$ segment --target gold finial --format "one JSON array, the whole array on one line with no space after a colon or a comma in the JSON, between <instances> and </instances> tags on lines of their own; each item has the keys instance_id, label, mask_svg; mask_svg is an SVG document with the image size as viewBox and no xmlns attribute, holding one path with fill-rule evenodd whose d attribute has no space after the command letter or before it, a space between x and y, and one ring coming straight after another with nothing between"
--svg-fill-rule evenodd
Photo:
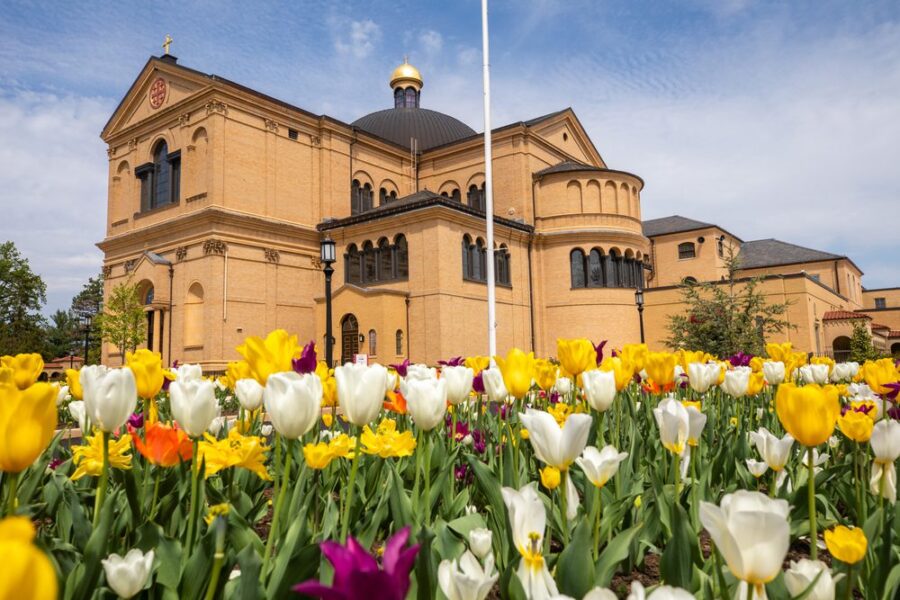
<instances>
[{"instance_id":1,"label":"gold finial","mask_svg":"<svg viewBox=\"0 0 900 600\"><path fill-rule=\"evenodd\" d=\"M168 55L169 53L169 47L172 43L173 41L172 37L168 34L167 34L162 45L165 54Z\"/></svg>"},{"instance_id":2,"label":"gold finial","mask_svg":"<svg viewBox=\"0 0 900 600\"><path fill-rule=\"evenodd\" d=\"M408 57L404 56L404 62L393 71L390 81L390 86L392 90L399 86L405 87L410 86L420 91L423 86L423 80L420 72L408 62Z\"/></svg>"}]
</instances>

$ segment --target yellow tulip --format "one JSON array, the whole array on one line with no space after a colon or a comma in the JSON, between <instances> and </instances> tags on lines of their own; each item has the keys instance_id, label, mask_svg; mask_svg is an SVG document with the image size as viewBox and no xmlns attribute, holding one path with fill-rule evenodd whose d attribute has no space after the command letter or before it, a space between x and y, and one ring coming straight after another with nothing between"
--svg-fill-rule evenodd
<instances>
[{"instance_id":1,"label":"yellow tulip","mask_svg":"<svg viewBox=\"0 0 900 600\"><path fill-rule=\"evenodd\" d=\"M828 365L829 369L829 376L831 373L835 365L835 361L828 357L821 356L821 357L817 356L812 358L809 362L812 364L824 364Z\"/></svg>"},{"instance_id":2,"label":"yellow tulip","mask_svg":"<svg viewBox=\"0 0 900 600\"><path fill-rule=\"evenodd\" d=\"M18 354L14 356L3 356L0 360L0 364L13 370L13 379L17 387L21 390L23 390L36 383L42 372L44 367L44 362L40 354L34 353L29 354Z\"/></svg>"},{"instance_id":3,"label":"yellow tulip","mask_svg":"<svg viewBox=\"0 0 900 600\"><path fill-rule=\"evenodd\" d=\"M547 466L540 470L541 484L547 489L552 491L560 485L561 479L561 474L558 468Z\"/></svg>"},{"instance_id":4,"label":"yellow tulip","mask_svg":"<svg viewBox=\"0 0 900 600\"><path fill-rule=\"evenodd\" d=\"M227 502L210 506L204 519L207 525L211 526L214 520L218 517L226 517L230 511L230 506Z\"/></svg>"},{"instance_id":5,"label":"yellow tulip","mask_svg":"<svg viewBox=\"0 0 900 600\"><path fill-rule=\"evenodd\" d=\"M764 361L761 357L755 356L750 360L749 365L751 368L752 372L757 373L762 371L762 366Z\"/></svg>"},{"instance_id":6,"label":"yellow tulip","mask_svg":"<svg viewBox=\"0 0 900 600\"><path fill-rule=\"evenodd\" d=\"M633 375L641 372L645 367L646 358L650 352L646 344L625 344L622 348L618 355L626 366L631 369Z\"/></svg>"},{"instance_id":7,"label":"yellow tulip","mask_svg":"<svg viewBox=\"0 0 900 600\"><path fill-rule=\"evenodd\" d=\"M858 443L867 442L871 437L874 426L874 421L866 413L857 411L850 409L843 415L838 418L838 424L842 433L848 438Z\"/></svg>"},{"instance_id":8,"label":"yellow tulip","mask_svg":"<svg viewBox=\"0 0 900 600\"><path fill-rule=\"evenodd\" d=\"M198 445L198 458L205 463L205 475L207 479L225 468L238 467L251 471L264 480L271 480L265 465L266 453L269 449L265 444L265 439L259 436L242 435L236 428L232 428L225 439L218 440L207 433Z\"/></svg>"},{"instance_id":9,"label":"yellow tulip","mask_svg":"<svg viewBox=\"0 0 900 600\"><path fill-rule=\"evenodd\" d=\"M83 400L83 390L80 381L80 371L73 369L66 369L65 371L67 380L67 384L69 388L69 392L74 399L79 400Z\"/></svg>"},{"instance_id":10,"label":"yellow tulip","mask_svg":"<svg viewBox=\"0 0 900 600\"><path fill-rule=\"evenodd\" d=\"M86 476L98 477L102 474L103 466L103 436L100 432L85 438L86 444L72 448L73 458L73 463L77 468L70 478L74 481ZM132 466L131 444L132 440L130 436L124 435L117 439L110 438L108 446L109 467L123 470L130 470Z\"/></svg>"},{"instance_id":11,"label":"yellow tulip","mask_svg":"<svg viewBox=\"0 0 900 600\"><path fill-rule=\"evenodd\" d=\"M535 367L533 377L540 388L545 391L549 391L555 385L558 375L559 369L557 365L546 359L539 359L535 361Z\"/></svg>"},{"instance_id":12,"label":"yellow tulip","mask_svg":"<svg viewBox=\"0 0 900 600\"><path fill-rule=\"evenodd\" d=\"M533 352L526 354L518 348L514 348L507 353L506 359L495 355L495 361L502 374L508 393L519 400L530 390L535 361Z\"/></svg>"},{"instance_id":13,"label":"yellow tulip","mask_svg":"<svg viewBox=\"0 0 900 600\"><path fill-rule=\"evenodd\" d=\"M396 421L384 418L377 428L376 432L372 431L369 425L365 426L360 438L363 453L377 455L382 458L401 457L411 456L416 448L416 441L411 431L400 432L396 430Z\"/></svg>"},{"instance_id":14,"label":"yellow tulip","mask_svg":"<svg viewBox=\"0 0 900 600\"><path fill-rule=\"evenodd\" d=\"M791 354L793 354L792 342L780 343L782 344L774 343L767 343L765 347L767 355L774 361L779 361L787 364Z\"/></svg>"},{"instance_id":15,"label":"yellow tulip","mask_svg":"<svg viewBox=\"0 0 900 600\"><path fill-rule=\"evenodd\" d=\"M151 351L147 349L140 349L133 353L126 352L126 363L133 373L139 397L149 400L154 399L159 393L162 388L164 376L161 357L160 353Z\"/></svg>"},{"instance_id":16,"label":"yellow tulip","mask_svg":"<svg viewBox=\"0 0 900 600\"><path fill-rule=\"evenodd\" d=\"M827 441L834 431L837 420L840 415L840 404L837 390L832 386L807 385L799 387L791 383L780 384L776 397L776 412L783 427L801 444L808 447L814 447Z\"/></svg>"},{"instance_id":17,"label":"yellow tulip","mask_svg":"<svg viewBox=\"0 0 900 600\"><path fill-rule=\"evenodd\" d=\"M32 543L35 533L34 525L28 518L13 516L0 520L0 555L3 559L3 567L0 571L0 600L14 600L26 598L30 600L56 600L58 592L58 584L57 575L51 562L44 553Z\"/></svg>"},{"instance_id":18,"label":"yellow tulip","mask_svg":"<svg viewBox=\"0 0 900 600\"><path fill-rule=\"evenodd\" d=\"M766 384L764 373L760 372L754 372L750 373L747 396L756 396L762 391Z\"/></svg>"},{"instance_id":19,"label":"yellow tulip","mask_svg":"<svg viewBox=\"0 0 900 600\"><path fill-rule=\"evenodd\" d=\"M10 384L0 385L0 470L9 473L19 473L31 465L46 449L53 436L57 422L56 387L47 383L37 383L22 391Z\"/></svg>"},{"instance_id":20,"label":"yellow tulip","mask_svg":"<svg viewBox=\"0 0 900 600\"><path fill-rule=\"evenodd\" d=\"M307 465L310 469L317 470L325 469L335 457L333 452L329 443L321 441L317 443L307 443L303 448L303 454Z\"/></svg>"},{"instance_id":21,"label":"yellow tulip","mask_svg":"<svg viewBox=\"0 0 900 600\"><path fill-rule=\"evenodd\" d=\"M624 363L622 359L618 357L606 357L599 368L604 371L612 371L615 376L615 382L617 391L621 391L631 383L633 379L634 373L630 367Z\"/></svg>"},{"instance_id":22,"label":"yellow tulip","mask_svg":"<svg viewBox=\"0 0 900 600\"><path fill-rule=\"evenodd\" d=\"M884 386L886 384L900 381L900 374L895 366L893 359L889 358L884 358L876 361L866 361L860 369L865 381L873 391L879 394L886 394L893 390Z\"/></svg>"},{"instance_id":23,"label":"yellow tulip","mask_svg":"<svg viewBox=\"0 0 900 600\"><path fill-rule=\"evenodd\" d=\"M325 361L318 361L315 373L319 376L323 389L322 406L330 407L335 406L337 401L336 386L336 381L333 375L334 370L328 368Z\"/></svg>"},{"instance_id":24,"label":"yellow tulip","mask_svg":"<svg viewBox=\"0 0 900 600\"><path fill-rule=\"evenodd\" d=\"M465 359L465 366L471 368L473 371L473 375L478 375L483 370L487 368L490 364L490 357L486 356L473 356Z\"/></svg>"},{"instance_id":25,"label":"yellow tulip","mask_svg":"<svg viewBox=\"0 0 900 600\"><path fill-rule=\"evenodd\" d=\"M674 383L676 360L676 355L665 352L649 352L643 365L650 379L659 386L666 386Z\"/></svg>"},{"instance_id":26,"label":"yellow tulip","mask_svg":"<svg viewBox=\"0 0 900 600\"><path fill-rule=\"evenodd\" d=\"M242 379L248 379L253 377L250 369L250 365L246 361L242 360L240 361L233 361L228 363L224 377L225 380L224 385L233 391L235 390L236 382Z\"/></svg>"},{"instance_id":27,"label":"yellow tulip","mask_svg":"<svg viewBox=\"0 0 900 600\"><path fill-rule=\"evenodd\" d=\"M243 344L237 347L237 351L242 355L249 365L252 376L264 387L268 378L272 373L292 371L292 359L300 356L302 349L298 344L296 335L291 336L282 328L269 333L265 340L257 336L248 337Z\"/></svg>"},{"instance_id":28,"label":"yellow tulip","mask_svg":"<svg viewBox=\"0 0 900 600\"><path fill-rule=\"evenodd\" d=\"M557 357L563 369L570 375L575 378L585 371L596 368L596 351L591 341L583 338L579 339L557 339Z\"/></svg>"},{"instance_id":29,"label":"yellow tulip","mask_svg":"<svg viewBox=\"0 0 900 600\"><path fill-rule=\"evenodd\" d=\"M686 373L688 370L688 365L691 363L706 363L713 359L712 355L702 351L691 351L683 349L680 349L675 352L677 362Z\"/></svg>"},{"instance_id":30,"label":"yellow tulip","mask_svg":"<svg viewBox=\"0 0 900 600\"><path fill-rule=\"evenodd\" d=\"M864 558L867 548L867 539L862 528L850 527L839 525L833 529L825 531L824 536L826 546L831 556L849 565L855 564Z\"/></svg>"}]
</instances>

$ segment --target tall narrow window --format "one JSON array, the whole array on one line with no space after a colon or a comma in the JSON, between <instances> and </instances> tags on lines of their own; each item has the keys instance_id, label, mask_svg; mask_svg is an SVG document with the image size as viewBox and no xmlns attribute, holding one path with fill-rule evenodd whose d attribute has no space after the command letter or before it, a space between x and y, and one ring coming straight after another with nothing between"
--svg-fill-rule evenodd
<instances>
[{"instance_id":1,"label":"tall narrow window","mask_svg":"<svg viewBox=\"0 0 900 600\"><path fill-rule=\"evenodd\" d=\"M461 203L461 194L459 189L454 189L449 197L453 200Z\"/></svg>"},{"instance_id":2,"label":"tall narrow window","mask_svg":"<svg viewBox=\"0 0 900 600\"><path fill-rule=\"evenodd\" d=\"M585 257L584 253L581 249L575 248L570 254L571 287L574 288L581 288L586 287L585 268Z\"/></svg>"},{"instance_id":3,"label":"tall narrow window","mask_svg":"<svg viewBox=\"0 0 900 600\"><path fill-rule=\"evenodd\" d=\"M471 185L467 195L467 202L470 207L480 211L485 211L484 185L480 188L475 185Z\"/></svg>"},{"instance_id":4,"label":"tall narrow window","mask_svg":"<svg viewBox=\"0 0 900 600\"><path fill-rule=\"evenodd\" d=\"M622 257L615 249L611 249L609 255L610 259L608 263L610 267L608 271L607 287L623 287L622 268Z\"/></svg>"},{"instance_id":5,"label":"tall narrow window","mask_svg":"<svg viewBox=\"0 0 900 600\"><path fill-rule=\"evenodd\" d=\"M403 349L403 331L398 329L395 335L395 353L397 356L401 356L404 354Z\"/></svg>"},{"instance_id":6,"label":"tall narrow window","mask_svg":"<svg viewBox=\"0 0 900 600\"><path fill-rule=\"evenodd\" d=\"M371 185L367 183L368 184L363 185L360 191L360 211L363 212L373 209L373 191Z\"/></svg>"},{"instance_id":7,"label":"tall narrow window","mask_svg":"<svg viewBox=\"0 0 900 600\"><path fill-rule=\"evenodd\" d=\"M377 279L377 267L376 262L375 249L370 241L366 241L363 247L363 283L374 283Z\"/></svg>"},{"instance_id":8,"label":"tall narrow window","mask_svg":"<svg viewBox=\"0 0 900 600\"><path fill-rule=\"evenodd\" d=\"M383 238L379 241L378 252L378 262L379 266L378 279L381 281L386 281L394 279L395 277L393 266L393 253L387 238Z\"/></svg>"},{"instance_id":9,"label":"tall narrow window","mask_svg":"<svg viewBox=\"0 0 900 600\"><path fill-rule=\"evenodd\" d=\"M501 245L499 249L495 254L496 258L495 261L496 267L495 282L500 285L511 286L510 260L510 254L506 245Z\"/></svg>"},{"instance_id":10,"label":"tall narrow window","mask_svg":"<svg viewBox=\"0 0 900 600\"><path fill-rule=\"evenodd\" d=\"M719 257L724 257L725 253L724 252L724 236L720 236L717 240L717 252Z\"/></svg>"},{"instance_id":11,"label":"tall narrow window","mask_svg":"<svg viewBox=\"0 0 900 600\"><path fill-rule=\"evenodd\" d=\"M470 279L474 278L474 267L472 257L473 257L472 248L473 244L470 236L467 234L463 236L461 248L462 252L462 261L463 279Z\"/></svg>"},{"instance_id":12,"label":"tall narrow window","mask_svg":"<svg viewBox=\"0 0 900 600\"><path fill-rule=\"evenodd\" d=\"M360 198L360 181L353 179L351 187L351 215L355 215L361 213Z\"/></svg>"},{"instance_id":13,"label":"tall narrow window","mask_svg":"<svg viewBox=\"0 0 900 600\"><path fill-rule=\"evenodd\" d=\"M409 256L407 240L404 235L400 234L394 239L395 267L395 275L398 280L408 280L409 264Z\"/></svg>"},{"instance_id":14,"label":"tall narrow window","mask_svg":"<svg viewBox=\"0 0 900 600\"><path fill-rule=\"evenodd\" d=\"M151 208L155 208L169 203L170 167L168 160L168 149L165 141L160 141L154 154L153 179L154 186Z\"/></svg>"},{"instance_id":15,"label":"tall narrow window","mask_svg":"<svg viewBox=\"0 0 900 600\"><path fill-rule=\"evenodd\" d=\"M604 287L603 266L603 254L599 249L595 248L589 253L588 268L588 276L587 287Z\"/></svg>"},{"instance_id":16,"label":"tall narrow window","mask_svg":"<svg viewBox=\"0 0 900 600\"><path fill-rule=\"evenodd\" d=\"M375 329L370 329L368 333L369 340L369 355L373 356L377 355L377 335Z\"/></svg>"},{"instance_id":17,"label":"tall narrow window","mask_svg":"<svg viewBox=\"0 0 900 600\"><path fill-rule=\"evenodd\" d=\"M361 283L361 256L355 244L351 244L348 248L345 257L345 281L348 283L357 284Z\"/></svg>"},{"instance_id":18,"label":"tall narrow window","mask_svg":"<svg viewBox=\"0 0 900 600\"><path fill-rule=\"evenodd\" d=\"M696 254L695 244L691 242L685 242L678 245L678 259L690 259L695 258Z\"/></svg>"}]
</instances>

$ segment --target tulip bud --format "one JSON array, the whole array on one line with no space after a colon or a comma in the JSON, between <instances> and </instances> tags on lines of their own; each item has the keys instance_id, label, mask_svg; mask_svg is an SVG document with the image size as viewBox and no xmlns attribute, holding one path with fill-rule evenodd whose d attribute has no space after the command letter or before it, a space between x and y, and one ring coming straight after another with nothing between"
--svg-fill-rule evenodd
<instances>
[{"instance_id":1,"label":"tulip bud","mask_svg":"<svg viewBox=\"0 0 900 600\"><path fill-rule=\"evenodd\" d=\"M216 416L210 423L208 429L209 433L216 437L217 437L223 428L226 424L226 419L222 416Z\"/></svg>"},{"instance_id":2,"label":"tulip bud","mask_svg":"<svg viewBox=\"0 0 900 600\"><path fill-rule=\"evenodd\" d=\"M463 446L470 446L473 444L474 440L473 436L470 434L468 434L463 437L462 442Z\"/></svg>"},{"instance_id":3,"label":"tulip bud","mask_svg":"<svg viewBox=\"0 0 900 600\"><path fill-rule=\"evenodd\" d=\"M271 436L274 430L273 426L270 424L263 424L261 427L261 432L262 436L267 437Z\"/></svg>"},{"instance_id":4,"label":"tulip bud","mask_svg":"<svg viewBox=\"0 0 900 600\"><path fill-rule=\"evenodd\" d=\"M368 424L375 420L382 408L385 395L389 388L390 378L386 368L377 364L369 366L352 364L348 364L335 368L335 375L339 405L342 409L345 417L351 423L360 427Z\"/></svg>"},{"instance_id":5,"label":"tulip bud","mask_svg":"<svg viewBox=\"0 0 900 600\"><path fill-rule=\"evenodd\" d=\"M86 411L84 401L78 400L77 401L73 401L68 404L67 408L71 417L81 430L83 435L87 435L86 426Z\"/></svg>"},{"instance_id":6,"label":"tulip bud","mask_svg":"<svg viewBox=\"0 0 900 600\"><path fill-rule=\"evenodd\" d=\"M506 388L501 371L495 367L483 369L481 374L484 386L489 399L493 402L506 402L509 395Z\"/></svg>"},{"instance_id":7,"label":"tulip bud","mask_svg":"<svg viewBox=\"0 0 900 600\"><path fill-rule=\"evenodd\" d=\"M138 549L132 549L123 558L117 554L112 554L107 558L101 561L106 575L107 582L114 592L121 598L128 599L138 594L144 587L151 572L155 553L151 550L145 554Z\"/></svg>"},{"instance_id":8,"label":"tulip bud","mask_svg":"<svg viewBox=\"0 0 900 600\"><path fill-rule=\"evenodd\" d=\"M829 378L829 365L825 364L807 364L809 365L804 365L799 368L800 375L805 382L823 385L827 383Z\"/></svg>"},{"instance_id":9,"label":"tulip bud","mask_svg":"<svg viewBox=\"0 0 900 600\"><path fill-rule=\"evenodd\" d=\"M463 366L446 366L441 371L441 379L446 382L447 390L447 400L454 406L465 400L469 395L472 390L473 380L474 374L471 368Z\"/></svg>"},{"instance_id":10,"label":"tulip bud","mask_svg":"<svg viewBox=\"0 0 900 600\"><path fill-rule=\"evenodd\" d=\"M469 546L471 550L478 558L483 560L492 550L492 534L491 530L484 528L476 528L471 530L468 537L469 541Z\"/></svg>"},{"instance_id":11,"label":"tulip bud","mask_svg":"<svg viewBox=\"0 0 900 600\"><path fill-rule=\"evenodd\" d=\"M242 407L246 410L251 412L256 410L262 405L264 388L259 384L257 379L239 379L235 384L235 393Z\"/></svg>"},{"instance_id":12,"label":"tulip bud","mask_svg":"<svg viewBox=\"0 0 900 600\"><path fill-rule=\"evenodd\" d=\"M123 426L135 408L137 397L137 389L134 376L129 368L111 369L101 366L92 365L82 368L80 378L83 389L85 408L92 424L105 432L111 432Z\"/></svg>"},{"instance_id":13,"label":"tulip bud","mask_svg":"<svg viewBox=\"0 0 900 600\"><path fill-rule=\"evenodd\" d=\"M713 385L717 384L721 370L721 366L717 363L702 363L694 362L688 364L688 369L689 383L692 389L698 393L706 393Z\"/></svg>"},{"instance_id":14,"label":"tulip bud","mask_svg":"<svg viewBox=\"0 0 900 600\"><path fill-rule=\"evenodd\" d=\"M176 380L184 382L194 380L201 380L203 375L201 365L197 364L182 364L175 368L174 371L176 376Z\"/></svg>"},{"instance_id":15,"label":"tulip bud","mask_svg":"<svg viewBox=\"0 0 900 600\"><path fill-rule=\"evenodd\" d=\"M604 371L596 370L583 371L582 376L582 383L587 401L593 409L599 412L603 412L610 408L615 398L616 390L615 374L611 371Z\"/></svg>"},{"instance_id":16,"label":"tulip bud","mask_svg":"<svg viewBox=\"0 0 900 600\"><path fill-rule=\"evenodd\" d=\"M422 430L429 431L441 423L446 412L447 400L446 382L442 379L432 379L430 380L411 380L407 382L406 391L407 409L417 427Z\"/></svg>"},{"instance_id":17,"label":"tulip bud","mask_svg":"<svg viewBox=\"0 0 900 600\"><path fill-rule=\"evenodd\" d=\"M781 383L785 380L785 364L780 361L768 361L763 363L763 372L766 382L771 385L777 385Z\"/></svg>"},{"instance_id":18,"label":"tulip bud","mask_svg":"<svg viewBox=\"0 0 900 600\"><path fill-rule=\"evenodd\" d=\"M833 600L835 596L835 582L828 567L823 562L816 560L802 559L798 561L791 561L789 570L784 573L784 583L790 593L791 597L799 597L815 581L815 585L805 597L811 600Z\"/></svg>"},{"instance_id":19,"label":"tulip bud","mask_svg":"<svg viewBox=\"0 0 900 600\"><path fill-rule=\"evenodd\" d=\"M59 387L56 399L56 404L59 408L67 399L71 397L69 393L69 387L66 385Z\"/></svg>"},{"instance_id":20,"label":"tulip bud","mask_svg":"<svg viewBox=\"0 0 900 600\"><path fill-rule=\"evenodd\" d=\"M747 395L750 381L750 375L752 371L750 367L742 367L740 366L725 372L725 377L721 387L725 392L735 398L740 398Z\"/></svg>"},{"instance_id":21,"label":"tulip bud","mask_svg":"<svg viewBox=\"0 0 900 600\"><path fill-rule=\"evenodd\" d=\"M199 437L209 428L211 423L218 415L220 409L215 394L212 382L205 380L190 380L186 382L175 380L169 387L172 414L180 427L191 437Z\"/></svg>"},{"instance_id":22,"label":"tulip bud","mask_svg":"<svg viewBox=\"0 0 900 600\"><path fill-rule=\"evenodd\" d=\"M274 373L269 375L263 394L266 410L276 431L288 439L298 439L313 428L320 415L323 390L320 378L314 373L301 374L291 371Z\"/></svg>"}]
</instances>

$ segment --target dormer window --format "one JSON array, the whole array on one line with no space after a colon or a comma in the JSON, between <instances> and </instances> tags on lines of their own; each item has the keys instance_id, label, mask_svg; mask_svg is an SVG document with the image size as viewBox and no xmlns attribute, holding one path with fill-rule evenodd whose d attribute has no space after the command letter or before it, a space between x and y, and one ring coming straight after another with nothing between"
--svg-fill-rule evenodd
<instances>
[{"instance_id":1,"label":"dormer window","mask_svg":"<svg viewBox=\"0 0 900 600\"><path fill-rule=\"evenodd\" d=\"M696 248L694 242L686 242L678 245L678 256L679 260L688 259L692 259L696 257Z\"/></svg>"}]
</instances>

